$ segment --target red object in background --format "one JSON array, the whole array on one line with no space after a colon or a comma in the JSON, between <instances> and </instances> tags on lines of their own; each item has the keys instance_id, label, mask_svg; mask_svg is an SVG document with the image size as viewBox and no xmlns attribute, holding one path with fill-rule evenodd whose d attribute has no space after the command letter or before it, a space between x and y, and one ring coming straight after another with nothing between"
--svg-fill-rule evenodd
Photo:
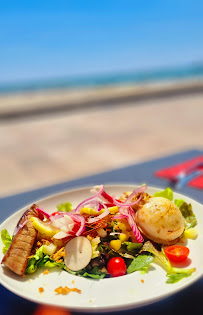
<instances>
[{"instance_id":1,"label":"red object in background","mask_svg":"<svg viewBox=\"0 0 203 315\"><path fill-rule=\"evenodd\" d=\"M162 178L167 179L171 181L174 181L176 176L181 172L185 170L186 168L190 167L199 162L203 162L203 156L199 156L195 158L182 163L177 164L167 168L163 169L160 170L155 173L155 176ZM200 175L190 181L187 185L194 188L203 189L203 175ZM198 168L197 166L197 170L203 170L203 166L199 166Z\"/></svg>"},{"instance_id":2,"label":"red object in background","mask_svg":"<svg viewBox=\"0 0 203 315\"><path fill-rule=\"evenodd\" d=\"M50 306L42 306L40 305L33 314L34 315L71 315L71 313L67 310L63 308L61 308Z\"/></svg>"}]
</instances>

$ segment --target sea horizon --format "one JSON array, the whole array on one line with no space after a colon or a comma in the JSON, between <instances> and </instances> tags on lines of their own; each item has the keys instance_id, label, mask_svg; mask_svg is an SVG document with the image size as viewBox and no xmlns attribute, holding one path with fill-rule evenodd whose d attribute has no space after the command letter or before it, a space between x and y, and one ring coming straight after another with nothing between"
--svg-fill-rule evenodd
<instances>
[{"instance_id":1,"label":"sea horizon","mask_svg":"<svg viewBox=\"0 0 203 315\"><path fill-rule=\"evenodd\" d=\"M89 88L119 85L153 83L162 81L173 80L194 79L203 78L203 63L197 63L193 65L170 67L163 67L158 69L138 71L119 72L105 74L89 75L73 76L71 77L51 78L35 80L0 83L0 94L15 93L29 92L40 91L58 90L84 88Z\"/></svg>"}]
</instances>

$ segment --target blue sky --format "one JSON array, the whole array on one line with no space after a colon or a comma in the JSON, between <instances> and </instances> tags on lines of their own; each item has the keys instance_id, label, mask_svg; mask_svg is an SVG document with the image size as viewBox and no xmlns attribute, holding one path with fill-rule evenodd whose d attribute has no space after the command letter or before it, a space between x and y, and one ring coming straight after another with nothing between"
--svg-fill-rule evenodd
<instances>
[{"instance_id":1,"label":"blue sky","mask_svg":"<svg viewBox=\"0 0 203 315\"><path fill-rule=\"evenodd\" d=\"M203 0L192 1L164 0L157 1L117 0L87 1L40 0L18 1L0 0L0 82L9 82L33 80L48 78L55 78L127 71L133 71L158 67L183 65L203 61L203 38L202 34L203 26L202 14L203 10Z\"/></svg>"}]
</instances>

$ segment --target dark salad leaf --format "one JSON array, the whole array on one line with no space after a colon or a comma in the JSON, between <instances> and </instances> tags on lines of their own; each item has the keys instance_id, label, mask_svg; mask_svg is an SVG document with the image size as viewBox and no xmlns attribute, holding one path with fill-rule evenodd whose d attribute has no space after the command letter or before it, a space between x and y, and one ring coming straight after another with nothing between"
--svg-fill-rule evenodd
<instances>
[{"instance_id":1,"label":"dark salad leaf","mask_svg":"<svg viewBox=\"0 0 203 315\"><path fill-rule=\"evenodd\" d=\"M180 199L176 199L174 202L179 208L184 218L185 222L185 230L186 230L195 226L197 223L196 217L194 213L193 214L192 206L191 204L187 204L184 200Z\"/></svg>"},{"instance_id":2,"label":"dark salad leaf","mask_svg":"<svg viewBox=\"0 0 203 315\"><path fill-rule=\"evenodd\" d=\"M81 276L86 277L92 278L95 279L101 279L105 277L106 275L107 274L103 272L96 266L93 267L93 268L87 271L86 271L82 274L81 275Z\"/></svg>"},{"instance_id":3,"label":"dark salad leaf","mask_svg":"<svg viewBox=\"0 0 203 315\"><path fill-rule=\"evenodd\" d=\"M94 266L93 268L89 268L87 267L81 270L77 271L73 271L69 269L66 270L68 273L79 276L87 278L97 279L101 279L105 277L106 275L106 273L101 271L99 268L100 267Z\"/></svg>"},{"instance_id":4,"label":"dark salad leaf","mask_svg":"<svg viewBox=\"0 0 203 315\"><path fill-rule=\"evenodd\" d=\"M138 250L140 250L143 245L142 243L125 242L124 243L123 241L122 245L125 245L128 252L134 252Z\"/></svg>"}]
</instances>

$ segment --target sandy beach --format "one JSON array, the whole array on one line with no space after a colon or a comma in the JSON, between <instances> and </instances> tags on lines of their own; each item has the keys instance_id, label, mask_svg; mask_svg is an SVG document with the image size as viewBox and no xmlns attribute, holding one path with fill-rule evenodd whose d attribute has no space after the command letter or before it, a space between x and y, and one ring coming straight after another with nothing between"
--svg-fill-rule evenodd
<instances>
[{"instance_id":1,"label":"sandy beach","mask_svg":"<svg viewBox=\"0 0 203 315\"><path fill-rule=\"evenodd\" d=\"M54 89L50 90L19 92L7 94L0 94L0 119L4 119L13 118L31 115L47 114L52 112L81 110L82 108L89 107L101 107L129 102L137 102L154 98L166 97L170 96L186 94L194 94L203 92L203 79L198 78L190 79L175 80L169 81L141 83L139 84L107 85L96 87L89 87L77 89Z\"/></svg>"},{"instance_id":2,"label":"sandy beach","mask_svg":"<svg viewBox=\"0 0 203 315\"><path fill-rule=\"evenodd\" d=\"M0 96L0 172L1 176L0 187L0 197L57 183L132 164L140 161L147 160L193 148L203 149L203 100L202 81L191 82L182 82L180 87L173 83L173 88L169 83L161 88L155 85L142 88L126 86L116 91L111 89L96 91L83 91L84 95L75 91L59 92L40 93L32 97L26 94L22 95ZM71 111L63 110L56 111L56 104L63 104L67 107L71 104ZM72 110L74 101L78 107L77 111ZM114 96L114 100L121 100L113 102L107 101ZM87 106L89 101L93 106ZM51 106L55 108L52 113ZM103 101L106 106L101 106ZM146 97L148 91L150 97ZM143 98L139 97L143 92ZM46 109L42 113L41 108ZM27 114L23 116L23 110ZM17 117L13 114L18 112ZM156 93L152 93L153 88Z\"/></svg>"}]
</instances>

